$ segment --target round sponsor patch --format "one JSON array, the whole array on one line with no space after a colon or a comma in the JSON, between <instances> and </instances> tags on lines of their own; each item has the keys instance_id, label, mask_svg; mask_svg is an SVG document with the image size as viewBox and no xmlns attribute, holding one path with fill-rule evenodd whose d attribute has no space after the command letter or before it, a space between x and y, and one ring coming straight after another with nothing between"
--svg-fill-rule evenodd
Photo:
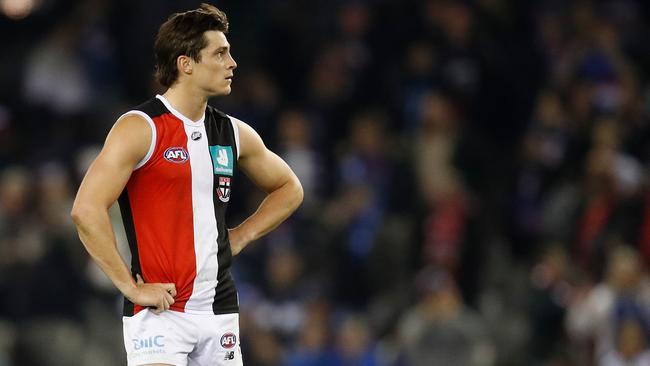
<instances>
[{"instance_id":1,"label":"round sponsor patch","mask_svg":"<svg viewBox=\"0 0 650 366\"><path fill-rule=\"evenodd\" d=\"M174 163L185 163L188 159L188 152L182 147L168 147L163 154L164 158L168 161Z\"/></svg>"},{"instance_id":2,"label":"round sponsor patch","mask_svg":"<svg viewBox=\"0 0 650 366\"><path fill-rule=\"evenodd\" d=\"M222 335L220 342L222 347L228 349L232 348L236 345L237 341L237 336L233 333L229 332Z\"/></svg>"}]
</instances>

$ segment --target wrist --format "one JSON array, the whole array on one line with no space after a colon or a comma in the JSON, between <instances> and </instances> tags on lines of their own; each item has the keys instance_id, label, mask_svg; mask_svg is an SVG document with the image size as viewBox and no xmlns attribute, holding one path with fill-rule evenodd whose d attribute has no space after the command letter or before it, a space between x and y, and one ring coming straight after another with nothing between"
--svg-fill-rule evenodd
<instances>
[{"instance_id":1,"label":"wrist","mask_svg":"<svg viewBox=\"0 0 650 366\"><path fill-rule=\"evenodd\" d=\"M231 234L234 234L234 240L237 245L244 246L254 240L255 240L255 235L253 232L243 225L240 225L235 228L231 230Z\"/></svg>"},{"instance_id":2,"label":"wrist","mask_svg":"<svg viewBox=\"0 0 650 366\"><path fill-rule=\"evenodd\" d=\"M137 290L137 286L135 282L131 281L130 283L126 283L121 285L122 286L117 286L120 291L128 300L133 302L133 299Z\"/></svg>"},{"instance_id":3,"label":"wrist","mask_svg":"<svg viewBox=\"0 0 650 366\"><path fill-rule=\"evenodd\" d=\"M240 238L240 244L243 248L244 247L254 240L255 236L250 230L242 230L242 234Z\"/></svg>"},{"instance_id":4,"label":"wrist","mask_svg":"<svg viewBox=\"0 0 650 366\"><path fill-rule=\"evenodd\" d=\"M241 225L229 231L229 239L232 250L237 253L242 250L245 246L253 240L253 235Z\"/></svg>"}]
</instances>

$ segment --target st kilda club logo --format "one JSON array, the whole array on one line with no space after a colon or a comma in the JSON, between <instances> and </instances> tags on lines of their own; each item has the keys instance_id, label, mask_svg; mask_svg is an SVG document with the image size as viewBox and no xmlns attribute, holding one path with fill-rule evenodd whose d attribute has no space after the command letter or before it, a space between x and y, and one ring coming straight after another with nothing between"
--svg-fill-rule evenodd
<instances>
[{"instance_id":1,"label":"st kilda club logo","mask_svg":"<svg viewBox=\"0 0 650 366\"><path fill-rule=\"evenodd\" d=\"M231 190L230 186L231 180L231 178L225 177L219 177L219 180L217 190L217 194L219 198L222 202L228 202L230 197Z\"/></svg>"},{"instance_id":2,"label":"st kilda club logo","mask_svg":"<svg viewBox=\"0 0 650 366\"><path fill-rule=\"evenodd\" d=\"M223 334L220 340L220 343L223 348L228 349L232 348L236 345L237 341L237 339L236 335L230 332Z\"/></svg>"},{"instance_id":3,"label":"st kilda club logo","mask_svg":"<svg viewBox=\"0 0 650 366\"><path fill-rule=\"evenodd\" d=\"M163 155L166 160L173 163L181 164L187 161L189 156L187 151L182 147L170 147L166 149Z\"/></svg>"}]
</instances>

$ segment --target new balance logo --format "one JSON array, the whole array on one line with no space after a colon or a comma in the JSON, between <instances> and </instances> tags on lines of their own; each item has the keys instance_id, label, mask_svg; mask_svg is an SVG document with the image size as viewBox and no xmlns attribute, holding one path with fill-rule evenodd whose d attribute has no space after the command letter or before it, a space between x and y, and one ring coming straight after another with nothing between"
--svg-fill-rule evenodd
<instances>
[{"instance_id":1,"label":"new balance logo","mask_svg":"<svg viewBox=\"0 0 650 366\"><path fill-rule=\"evenodd\" d=\"M235 351L227 351L225 355L224 360L234 360L235 357L234 352Z\"/></svg>"}]
</instances>

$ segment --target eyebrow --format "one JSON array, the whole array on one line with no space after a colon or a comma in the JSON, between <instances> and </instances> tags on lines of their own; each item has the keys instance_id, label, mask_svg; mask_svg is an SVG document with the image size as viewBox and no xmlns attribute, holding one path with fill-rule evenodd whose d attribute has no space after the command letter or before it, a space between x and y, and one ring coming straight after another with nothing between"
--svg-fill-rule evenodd
<instances>
[{"instance_id":1,"label":"eyebrow","mask_svg":"<svg viewBox=\"0 0 650 366\"><path fill-rule=\"evenodd\" d=\"M230 48L227 46L222 46L218 48L212 53L215 54L216 54L220 52L228 50Z\"/></svg>"}]
</instances>

